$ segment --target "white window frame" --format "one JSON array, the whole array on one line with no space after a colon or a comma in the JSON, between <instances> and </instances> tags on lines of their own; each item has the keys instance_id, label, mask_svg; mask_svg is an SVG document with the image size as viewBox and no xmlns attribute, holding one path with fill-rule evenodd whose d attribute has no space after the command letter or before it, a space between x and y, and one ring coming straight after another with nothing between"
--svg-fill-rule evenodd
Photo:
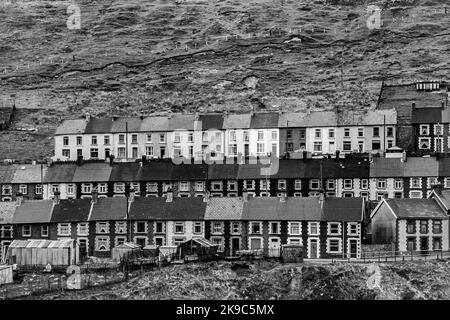
<instances>
[{"instance_id":1,"label":"white window frame","mask_svg":"<svg viewBox=\"0 0 450 320\"><path fill-rule=\"evenodd\" d=\"M71 223L58 223L57 228L57 232L58 236L71 236ZM68 232L63 232L63 231L67 231Z\"/></svg>"},{"instance_id":2,"label":"white window frame","mask_svg":"<svg viewBox=\"0 0 450 320\"><path fill-rule=\"evenodd\" d=\"M41 228L41 237L48 237L49 235L49 226L47 225L42 225ZM45 230L46 232L43 231Z\"/></svg>"},{"instance_id":3,"label":"white window frame","mask_svg":"<svg viewBox=\"0 0 450 320\"><path fill-rule=\"evenodd\" d=\"M427 150L431 149L431 139L430 137L424 138L426 137L419 137L418 148L422 150ZM428 143L428 148L422 148L422 143L423 141L427 141Z\"/></svg>"},{"instance_id":4,"label":"white window frame","mask_svg":"<svg viewBox=\"0 0 450 320\"><path fill-rule=\"evenodd\" d=\"M230 233L233 235L240 235L242 232L242 226L241 222L237 221L231 221L230 224ZM237 231L234 230L238 229L237 230ZM237 229L236 227L237 225Z\"/></svg>"},{"instance_id":5,"label":"white window frame","mask_svg":"<svg viewBox=\"0 0 450 320\"><path fill-rule=\"evenodd\" d=\"M181 234L185 234L185 229L186 231L185 227L186 227L184 222L174 222L173 225L173 233L178 235ZM177 231L177 227L181 227L182 229L181 231Z\"/></svg>"},{"instance_id":6,"label":"white window frame","mask_svg":"<svg viewBox=\"0 0 450 320\"><path fill-rule=\"evenodd\" d=\"M423 198L423 192L420 190L411 190L409 193L409 198L414 198L419 199ZM418 196L419 194L420 196L420 197Z\"/></svg>"},{"instance_id":7,"label":"white window frame","mask_svg":"<svg viewBox=\"0 0 450 320\"><path fill-rule=\"evenodd\" d=\"M398 190L402 190L403 188L403 180L401 179L395 179L394 182L394 189Z\"/></svg>"},{"instance_id":8,"label":"white window frame","mask_svg":"<svg viewBox=\"0 0 450 320\"><path fill-rule=\"evenodd\" d=\"M77 223L77 235L80 236L88 236L89 234L89 223L87 222L79 222L81 223Z\"/></svg>"},{"instance_id":9,"label":"white window frame","mask_svg":"<svg viewBox=\"0 0 450 320\"><path fill-rule=\"evenodd\" d=\"M189 190L189 182L187 181L180 181L179 184L179 191L182 192L188 192Z\"/></svg>"},{"instance_id":10,"label":"white window frame","mask_svg":"<svg viewBox=\"0 0 450 320\"><path fill-rule=\"evenodd\" d=\"M115 224L115 233L118 234L126 234L127 232L127 222L125 221L116 221Z\"/></svg>"},{"instance_id":11,"label":"white window frame","mask_svg":"<svg viewBox=\"0 0 450 320\"><path fill-rule=\"evenodd\" d=\"M96 222L96 234L108 234L109 232L109 222Z\"/></svg>"},{"instance_id":12,"label":"white window frame","mask_svg":"<svg viewBox=\"0 0 450 320\"><path fill-rule=\"evenodd\" d=\"M348 190L354 189L353 188L353 179L344 179L343 182L343 189ZM350 184L350 186L347 185Z\"/></svg>"},{"instance_id":13,"label":"white window frame","mask_svg":"<svg viewBox=\"0 0 450 320\"><path fill-rule=\"evenodd\" d=\"M298 221L289 221L288 224L288 235L291 236L301 236L302 234L302 223ZM293 226L296 225L298 226L298 233L291 232L293 231Z\"/></svg>"},{"instance_id":14,"label":"white window frame","mask_svg":"<svg viewBox=\"0 0 450 320\"><path fill-rule=\"evenodd\" d=\"M410 189L421 189L422 187L422 178L420 177L413 177L415 178L410 178ZM414 179L418 179L416 181L418 180L419 181L419 185L417 186L415 186L413 182L416 180Z\"/></svg>"},{"instance_id":15,"label":"white window frame","mask_svg":"<svg viewBox=\"0 0 450 320\"><path fill-rule=\"evenodd\" d=\"M95 239L95 251L101 252L105 252L110 251L110 237L108 236L96 236ZM103 247L104 245L104 249L100 249Z\"/></svg>"},{"instance_id":16,"label":"white window frame","mask_svg":"<svg viewBox=\"0 0 450 320\"><path fill-rule=\"evenodd\" d=\"M263 234L263 224L262 222L254 221L250 221L249 226L249 234L260 234L258 235ZM259 232L253 232L253 225L255 225L258 224L259 226Z\"/></svg>"},{"instance_id":17,"label":"white window frame","mask_svg":"<svg viewBox=\"0 0 450 320\"><path fill-rule=\"evenodd\" d=\"M22 228L22 236L25 237L31 237L32 230L32 226L30 225L23 225Z\"/></svg>"},{"instance_id":18,"label":"white window frame","mask_svg":"<svg viewBox=\"0 0 450 320\"><path fill-rule=\"evenodd\" d=\"M211 242L218 245L218 247L217 251L220 252L224 252L225 250L225 237L221 236L211 236L210 239ZM220 243L217 243L218 242Z\"/></svg>"},{"instance_id":19,"label":"white window frame","mask_svg":"<svg viewBox=\"0 0 450 320\"><path fill-rule=\"evenodd\" d=\"M281 234L281 223L278 221L269 221L269 234L277 234L277 235ZM277 225L276 232L274 233L272 233L272 224L276 224Z\"/></svg>"},{"instance_id":20,"label":"white window frame","mask_svg":"<svg viewBox=\"0 0 450 320\"><path fill-rule=\"evenodd\" d=\"M204 234L203 233L203 222L197 221L196 221L192 223L192 231L194 235ZM198 232L195 231L198 226L200 227L200 231Z\"/></svg>"},{"instance_id":21,"label":"white window frame","mask_svg":"<svg viewBox=\"0 0 450 320\"><path fill-rule=\"evenodd\" d=\"M224 222L222 221L211 221L211 234L217 235L221 235L224 234Z\"/></svg>"},{"instance_id":22,"label":"white window frame","mask_svg":"<svg viewBox=\"0 0 450 320\"><path fill-rule=\"evenodd\" d=\"M278 182L278 189L281 190L286 190L286 184L287 184L285 179L279 179Z\"/></svg>"},{"instance_id":23,"label":"white window frame","mask_svg":"<svg viewBox=\"0 0 450 320\"><path fill-rule=\"evenodd\" d=\"M327 225L327 235L334 236L340 236L342 233L342 226L340 222L328 222ZM337 226L337 232L331 232L333 231L332 228Z\"/></svg>"},{"instance_id":24,"label":"white window frame","mask_svg":"<svg viewBox=\"0 0 450 320\"><path fill-rule=\"evenodd\" d=\"M341 238L331 237L329 238L327 238L327 253L333 254L337 254L342 253L342 240ZM337 241L338 243L338 251L331 251L331 241Z\"/></svg>"},{"instance_id":25,"label":"white window frame","mask_svg":"<svg viewBox=\"0 0 450 320\"><path fill-rule=\"evenodd\" d=\"M320 223L318 222L308 222L308 236L319 236L320 234ZM317 226L317 233L312 233L312 227L313 225Z\"/></svg>"},{"instance_id":26,"label":"white window frame","mask_svg":"<svg viewBox=\"0 0 450 320\"><path fill-rule=\"evenodd\" d=\"M387 179L379 179L381 178L377 179L377 189L385 190L387 187Z\"/></svg>"},{"instance_id":27,"label":"white window frame","mask_svg":"<svg viewBox=\"0 0 450 320\"><path fill-rule=\"evenodd\" d=\"M360 228L360 224L356 222L350 222L348 223L347 224L347 235L350 236L359 236L361 231ZM352 228L355 227L356 227L356 232L352 232Z\"/></svg>"},{"instance_id":28,"label":"white window frame","mask_svg":"<svg viewBox=\"0 0 450 320\"><path fill-rule=\"evenodd\" d=\"M419 127L419 134L420 136L425 135L429 135L429 125L425 124L421 124ZM421 132L426 131L423 133Z\"/></svg>"}]
</instances>

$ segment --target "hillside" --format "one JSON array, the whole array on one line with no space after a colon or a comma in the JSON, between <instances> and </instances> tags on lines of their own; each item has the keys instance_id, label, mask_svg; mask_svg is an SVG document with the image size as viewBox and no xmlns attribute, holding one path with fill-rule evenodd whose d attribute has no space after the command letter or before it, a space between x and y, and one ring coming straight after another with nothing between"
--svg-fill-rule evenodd
<instances>
[{"instance_id":1,"label":"hillside","mask_svg":"<svg viewBox=\"0 0 450 320\"><path fill-rule=\"evenodd\" d=\"M68 1L0 1L0 98L3 104L15 103L21 111L15 118L14 129L36 129L35 133L11 131L1 134L0 145L4 151L0 158L37 158L52 155L52 141L47 138L62 119L82 116L86 113L99 116L112 115L150 114L156 112L183 112L223 110L290 110L348 108L375 108L382 79L392 81L412 81L418 78L440 78L445 76L450 68L447 49L450 44L450 7L445 14L445 0L383 0L375 2L356 0L311 1L307 0L155 0L151 1L125 0L79 0L81 29L70 29L66 26ZM371 3L382 8L382 29L368 29L366 22L371 13L366 10Z\"/></svg>"}]
</instances>

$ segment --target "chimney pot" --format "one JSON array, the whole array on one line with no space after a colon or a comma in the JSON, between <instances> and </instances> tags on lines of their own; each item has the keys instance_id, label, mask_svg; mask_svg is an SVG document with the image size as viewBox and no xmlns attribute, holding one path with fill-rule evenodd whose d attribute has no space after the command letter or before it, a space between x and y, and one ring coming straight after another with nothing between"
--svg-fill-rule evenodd
<instances>
[{"instance_id":1,"label":"chimney pot","mask_svg":"<svg viewBox=\"0 0 450 320\"><path fill-rule=\"evenodd\" d=\"M94 204L98 202L98 192L97 187L94 187L92 190L92 198L91 202Z\"/></svg>"},{"instance_id":2,"label":"chimney pot","mask_svg":"<svg viewBox=\"0 0 450 320\"><path fill-rule=\"evenodd\" d=\"M166 202L173 202L173 193L172 188L169 187L167 190L166 195Z\"/></svg>"},{"instance_id":3,"label":"chimney pot","mask_svg":"<svg viewBox=\"0 0 450 320\"><path fill-rule=\"evenodd\" d=\"M246 188L244 188L242 192L243 201L246 202L248 202L249 197L248 192Z\"/></svg>"},{"instance_id":4,"label":"chimney pot","mask_svg":"<svg viewBox=\"0 0 450 320\"><path fill-rule=\"evenodd\" d=\"M54 194L53 200L54 204L59 204L60 202L60 193L59 191L55 191Z\"/></svg>"}]
</instances>

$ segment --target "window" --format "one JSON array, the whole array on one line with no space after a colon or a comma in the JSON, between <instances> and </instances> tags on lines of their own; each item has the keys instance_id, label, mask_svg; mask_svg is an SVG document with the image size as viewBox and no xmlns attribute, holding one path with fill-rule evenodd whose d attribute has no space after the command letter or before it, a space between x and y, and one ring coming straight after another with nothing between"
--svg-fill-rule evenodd
<instances>
[{"instance_id":1,"label":"window","mask_svg":"<svg viewBox=\"0 0 450 320\"><path fill-rule=\"evenodd\" d=\"M182 243L185 242L185 237L174 237L172 241L174 246L177 246Z\"/></svg>"},{"instance_id":2,"label":"window","mask_svg":"<svg viewBox=\"0 0 450 320\"><path fill-rule=\"evenodd\" d=\"M78 223L77 228L77 235L82 236L87 236L89 233L89 225L86 221L85 223Z\"/></svg>"},{"instance_id":3,"label":"window","mask_svg":"<svg viewBox=\"0 0 450 320\"><path fill-rule=\"evenodd\" d=\"M109 223L107 222L97 222L96 225L96 233L99 234L109 233Z\"/></svg>"},{"instance_id":4,"label":"window","mask_svg":"<svg viewBox=\"0 0 450 320\"><path fill-rule=\"evenodd\" d=\"M322 142L314 142L314 151L317 152L322 152Z\"/></svg>"},{"instance_id":5,"label":"window","mask_svg":"<svg viewBox=\"0 0 450 320\"><path fill-rule=\"evenodd\" d=\"M265 140L264 139L264 132L261 130L259 130L257 134L258 140L259 141Z\"/></svg>"},{"instance_id":6,"label":"window","mask_svg":"<svg viewBox=\"0 0 450 320\"><path fill-rule=\"evenodd\" d=\"M218 246L217 251L219 252L223 252L224 250L224 238L222 237L211 237L211 242L216 245Z\"/></svg>"},{"instance_id":7,"label":"window","mask_svg":"<svg viewBox=\"0 0 450 320\"><path fill-rule=\"evenodd\" d=\"M123 237L119 236L115 238L116 247L117 246L123 244L126 242L126 237Z\"/></svg>"},{"instance_id":8,"label":"window","mask_svg":"<svg viewBox=\"0 0 450 320\"><path fill-rule=\"evenodd\" d=\"M329 129L328 132L328 136L330 139L334 139L335 135L335 133L334 129Z\"/></svg>"},{"instance_id":9,"label":"window","mask_svg":"<svg viewBox=\"0 0 450 320\"><path fill-rule=\"evenodd\" d=\"M154 244L158 246L163 246L164 244L164 237L154 237Z\"/></svg>"},{"instance_id":10,"label":"window","mask_svg":"<svg viewBox=\"0 0 450 320\"><path fill-rule=\"evenodd\" d=\"M433 237L432 242L433 240L432 244L433 250L441 250L442 248L442 238L438 237Z\"/></svg>"},{"instance_id":11,"label":"window","mask_svg":"<svg viewBox=\"0 0 450 320\"><path fill-rule=\"evenodd\" d=\"M99 183L98 186L98 192L101 194L106 194L107 192L107 183Z\"/></svg>"},{"instance_id":12,"label":"window","mask_svg":"<svg viewBox=\"0 0 450 320\"><path fill-rule=\"evenodd\" d=\"M132 134L132 138L131 141L132 139L131 143L133 144L137 144L138 143L137 140L137 134Z\"/></svg>"},{"instance_id":13,"label":"window","mask_svg":"<svg viewBox=\"0 0 450 320\"><path fill-rule=\"evenodd\" d=\"M264 190L265 191L270 190L270 183L269 185L267 180L261 180L260 183L260 190Z\"/></svg>"},{"instance_id":14,"label":"window","mask_svg":"<svg viewBox=\"0 0 450 320\"><path fill-rule=\"evenodd\" d=\"M279 234L280 232L280 223L278 222L270 222L270 234Z\"/></svg>"},{"instance_id":15,"label":"window","mask_svg":"<svg viewBox=\"0 0 450 320\"><path fill-rule=\"evenodd\" d=\"M147 231L147 226L146 222L136 222L136 233L146 233Z\"/></svg>"},{"instance_id":16,"label":"window","mask_svg":"<svg viewBox=\"0 0 450 320\"><path fill-rule=\"evenodd\" d=\"M174 225L174 233L184 233L184 222L175 222Z\"/></svg>"},{"instance_id":17,"label":"window","mask_svg":"<svg viewBox=\"0 0 450 320\"><path fill-rule=\"evenodd\" d=\"M292 131L293 130L289 129L287 131L287 140L292 140Z\"/></svg>"},{"instance_id":18,"label":"window","mask_svg":"<svg viewBox=\"0 0 450 320\"><path fill-rule=\"evenodd\" d=\"M373 130L373 136L375 137L379 137L380 133L380 128L378 127L374 127Z\"/></svg>"},{"instance_id":19,"label":"window","mask_svg":"<svg viewBox=\"0 0 450 320\"><path fill-rule=\"evenodd\" d=\"M353 150L351 148L351 141L344 141L343 144L343 150L345 151L349 151Z\"/></svg>"},{"instance_id":20,"label":"window","mask_svg":"<svg viewBox=\"0 0 450 320\"><path fill-rule=\"evenodd\" d=\"M441 220L433 220L433 232L434 234L438 234L442 233L442 224Z\"/></svg>"},{"instance_id":21,"label":"window","mask_svg":"<svg viewBox=\"0 0 450 320\"><path fill-rule=\"evenodd\" d=\"M415 220L407 220L406 223L406 230L407 228L406 232L410 234L414 234L415 232Z\"/></svg>"},{"instance_id":22,"label":"window","mask_svg":"<svg viewBox=\"0 0 450 320\"><path fill-rule=\"evenodd\" d=\"M91 145L97 145L97 136L92 136L91 139Z\"/></svg>"},{"instance_id":23,"label":"window","mask_svg":"<svg viewBox=\"0 0 450 320\"><path fill-rule=\"evenodd\" d=\"M240 222L231 222L231 234L237 235L241 233L241 226Z\"/></svg>"},{"instance_id":24,"label":"window","mask_svg":"<svg viewBox=\"0 0 450 320\"><path fill-rule=\"evenodd\" d=\"M300 129L299 133L300 137L300 140L305 140L306 138L306 129Z\"/></svg>"},{"instance_id":25,"label":"window","mask_svg":"<svg viewBox=\"0 0 450 320\"><path fill-rule=\"evenodd\" d=\"M109 251L110 249L110 241L109 237L107 237L97 236L95 239L95 250L98 251Z\"/></svg>"},{"instance_id":26,"label":"window","mask_svg":"<svg viewBox=\"0 0 450 320\"><path fill-rule=\"evenodd\" d=\"M52 186L52 192L54 195L55 192L59 192L59 185L55 184L53 185Z\"/></svg>"},{"instance_id":27,"label":"window","mask_svg":"<svg viewBox=\"0 0 450 320\"><path fill-rule=\"evenodd\" d=\"M343 188L344 186L344 189L352 189L353 187L353 180L351 179L344 179L343 184L344 184Z\"/></svg>"},{"instance_id":28,"label":"window","mask_svg":"<svg viewBox=\"0 0 450 320\"><path fill-rule=\"evenodd\" d=\"M90 151L90 157L93 158L98 158L98 148L91 148Z\"/></svg>"},{"instance_id":29,"label":"window","mask_svg":"<svg viewBox=\"0 0 450 320\"><path fill-rule=\"evenodd\" d=\"M155 182L150 182L146 184L146 191L149 192L158 192L158 184Z\"/></svg>"},{"instance_id":30,"label":"window","mask_svg":"<svg viewBox=\"0 0 450 320\"><path fill-rule=\"evenodd\" d=\"M422 186L422 179L420 178L411 178L410 182L411 188L421 188Z\"/></svg>"},{"instance_id":31,"label":"window","mask_svg":"<svg viewBox=\"0 0 450 320\"><path fill-rule=\"evenodd\" d=\"M352 192L343 192L342 195L342 197L353 197L354 195L354 193Z\"/></svg>"},{"instance_id":32,"label":"window","mask_svg":"<svg viewBox=\"0 0 450 320\"><path fill-rule=\"evenodd\" d=\"M380 189L386 189L386 179L377 179L377 188Z\"/></svg>"},{"instance_id":33,"label":"window","mask_svg":"<svg viewBox=\"0 0 450 320\"><path fill-rule=\"evenodd\" d=\"M403 180L400 179L396 179L394 182L394 188L397 189L402 189L403 187Z\"/></svg>"},{"instance_id":34,"label":"window","mask_svg":"<svg viewBox=\"0 0 450 320\"><path fill-rule=\"evenodd\" d=\"M392 127L387 127L387 137L393 137L394 133L394 128Z\"/></svg>"},{"instance_id":35,"label":"window","mask_svg":"<svg viewBox=\"0 0 450 320\"><path fill-rule=\"evenodd\" d=\"M358 128L358 137L364 137L364 128Z\"/></svg>"},{"instance_id":36,"label":"window","mask_svg":"<svg viewBox=\"0 0 450 320\"><path fill-rule=\"evenodd\" d=\"M162 222L155 222L155 233L164 233L164 223Z\"/></svg>"},{"instance_id":37,"label":"window","mask_svg":"<svg viewBox=\"0 0 450 320\"><path fill-rule=\"evenodd\" d=\"M288 231L289 229L289 235L300 235L301 233L301 223L299 222L289 222Z\"/></svg>"},{"instance_id":38,"label":"window","mask_svg":"<svg viewBox=\"0 0 450 320\"><path fill-rule=\"evenodd\" d=\"M214 191L222 191L222 181L213 181L211 184L211 190Z\"/></svg>"},{"instance_id":39,"label":"window","mask_svg":"<svg viewBox=\"0 0 450 320\"><path fill-rule=\"evenodd\" d=\"M319 235L319 223L317 222L308 222L308 235Z\"/></svg>"},{"instance_id":40,"label":"window","mask_svg":"<svg viewBox=\"0 0 450 320\"><path fill-rule=\"evenodd\" d=\"M249 239L250 241L250 250L257 250L262 249L262 238L255 238L253 237Z\"/></svg>"},{"instance_id":41,"label":"window","mask_svg":"<svg viewBox=\"0 0 450 320\"><path fill-rule=\"evenodd\" d=\"M64 136L63 139L63 144L64 146L68 146L69 144L69 137L68 136Z\"/></svg>"},{"instance_id":42,"label":"window","mask_svg":"<svg viewBox=\"0 0 450 320\"><path fill-rule=\"evenodd\" d=\"M420 220L420 232L421 234L425 234L428 233L428 221L426 220Z\"/></svg>"},{"instance_id":43,"label":"window","mask_svg":"<svg viewBox=\"0 0 450 320\"><path fill-rule=\"evenodd\" d=\"M372 140L372 150L380 150L381 148L381 144L379 140Z\"/></svg>"},{"instance_id":44,"label":"window","mask_svg":"<svg viewBox=\"0 0 450 320\"><path fill-rule=\"evenodd\" d=\"M289 152L293 152L294 150L294 146L293 142L287 142L286 145L286 151Z\"/></svg>"},{"instance_id":45,"label":"window","mask_svg":"<svg viewBox=\"0 0 450 320\"><path fill-rule=\"evenodd\" d=\"M329 222L328 225L328 235L340 235L341 233L341 224L339 223L333 222Z\"/></svg>"},{"instance_id":46,"label":"window","mask_svg":"<svg viewBox=\"0 0 450 320\"><path fill-rule=\"evenodd\" d=\"M38 194L42 194L43 186L40 184L39 184L35 186L35 193Z\"/></svg>"},{"instance_id":47,"label":"window","mask_svg":"<svg viewBox=\"0 0 450 320\"><path fill-rule=\"evenodd\" d=\"M204 189L204 182L200 181L197 181L196 184L196 191L200 192L204 191L205 187Z\"/></svg>"},{"instance_id":48,"label":"window","mask_svg":"<svg viewBox=\"0 0 450 320\"><path fill-rule=\"evenodd\" d=\"M161 143L165 143L165 134L160 134L159 138L159 142Z\"/></svg>"},{"instance_id":49,"label":"window","mask_svg":"<svg viewBox=\"0 0 450 320\"><path fill-rule=\"evenodd\" d=\"M273 131L272 130L271 135L272 140L278 140L278 138L277 131Z\"/></svg>"},{"instance_id":50,"label":"window","mask_svg":"<svg viewBox=\"0 0 450 320\"><path fill-rule=\"evenodd\" d=\"M316 139L320 139L321 137L321 129L315 129L315 137Z\"/></svg>"},{"instance_id":51,"label":"window","mask_svg":"<svg viewBox=\"0 0 450 320\"><path fill-rule=\"evenodd\" d=\"M245 142L249 142L249 133L248 131L244 131L243 134L244 140ZM235 137L233 141L236 141L236 139Z\"/></svg>"},{"instance_id":52,"label":"window","mask_svg":"<svg viewBox=\"0 0 450 320\"><path fill-rule=\"evenodd\" d=\"M446 188L450 188L450 177L449 179L448 177L444 179L444 187Z\"/></svg>"},{"instance_id":53,"label":"window","mask_svg":"<svg viewBox=\"0 0 450 320\"><path fill-rule=\"evenodd\" d=\"M110 145L110 137L108 136L104 136L104 145Z\"/></svg>"},{"instance_id":54,"label":"window","mask_svg":"<svg viewBox=\"0 0 450 320\"><path fill-rule=\"evenodd\" d=\"M48 237L49 233L49 229L47 225L43 226L41 226L41 236L44 237Z\"/></svg>"},{"instance_id":55,"label":"window","mask_svg":"<svg viewBox=\"0 0 450 320\"><path fill-rule=\"evenodd\" d=\"M320 188L320 180L318 179L311 179L310 182L310 189L315 190L321 189Z\"/></svg>"},{"instance_id":56,"label":"window","mask_svg":"<svg viewBox=\"0 0 450 320\"><path fill-rule=\"evenodd\" d=\"M3 238L13 238L13 226L7 226L5 225L1 226L0 224L0 237Z\"/></svg>"},{"instance_id":57,"label":"window","mask_svg":"<svg viewBox=\"0 0 450 320\"><path fill-rule=\"evenodd\" d=\"M438 178L436 177L429 177L427 180L427 186L428 188L432 188L434 184L435 185L439 184Z\"/></svg>"},{"instance_id":58,"label":"window","mask_svg":"<svg viewBox=\"0 0 450 320\"><path fill-rule=\"evenodd\" d=\"M77 146L83 145L82 144L82 136L77 136L76 138L76 142Z\"/></svg>"},{"instance_id":59,"label":"window","mask_svg":"<svg viewBox=\"0 0 450 320\"><path fill-rule=\"evenodd\" d=\"M185 181L180 181L179 184L179 191L185 192L189 191L189 183Z\"/></svg>"},{"instance_id":60,"label":"window","mask_svg":"<svg viewBox=\"0 0 450 320\"><path fill-rule=\"evenodd\" d=\"M434 134L437 135L442 135L443 133L443 125L441 124L438 124L434 125Z\"/></svg>"},{"instance_id":61,"label":"window","mask_svg":"<svg viewBox=\"0 0 450 320\"><path fill-rule=\"evenodd\" d=\"M369 199L369 192L360 192L360 197L365 199L367 202Z\"/></svg>"},{"instance_id":62,"label":"window","mask_svg":"<svg viewBox=\"0 0 450 320\"><path fill-rule=\"evenodd\" d=\"M203 230L202 224L203 226L202 222L194 222L193 227L193 233L196 234L201 234Z\"/></svg>"},{"instance_id":63,"label":"window","mask_svg":"<svg viewBox=\"0 0 450 320\"><path fill-rule=\"evenodd\" d=\"M429 138L419 138L419 149L430 149L431 145L430 144L431 139Z\"/></svg>"},{"instance_id":64,"label":"window","mask_svg":"<svg viewBox=\"0 0 450 320\"><path fill-rule=\"evenodd\" d=\"M399 198L397 199L403 198L403 193L401 192L394 192L394 198Z\"/></svg>"},{"instance_id":65,"label":"window","mask_svg":"<svg viewBox=\"0 0 450 320\"><path fill-rule=\"evenodd\" d=\"M126 222L122 222L116 221L115 226L115 233L120 234L125 234L127 231L127 224Z\"/></svg>"},{"instance_id":66,"label":"window","mask_svg":"<svg viewBox=\"0 0 450 320\"><path fill-rule=\"evenodd\" d=\"M253 234L262 234L262 223L258 222L251 222L250 225L250 233Z\"/></svg>"},{"instance_id":67,"label":"window","mask_svg":"<svg viewBox=\"0 0 450 320\"><path fill-rule=\"evenodd\" d=\"M300 179L296 179L294 183L294 189L297 190L301 190L302 188L302 183Z\"/></svg>"},{"instance_id":68,"label":"window","mask_svg":"<svg viewBox=\"0 0 450 320\"><path fill-rule=\"evenodd\" d=\"M58 235L61 236L70 236L71 232L71 227L70 223L59 223L58 226Z\"/></svg>"},{"instance_id":69,"label":"window","mask_svg":"<svg viewBox=\"0 0 450 320\"><path fill-rule=\"evenodd\" d=\"M278 180L278 189L281 190L285 190L286 188L286 180Z\"/></svg>"},{"instance_id":70,"label":"window","mask_svg":"<svg viewBox=\"0 0 450 320\"><path fill-rule=\"evenodd\" d=\"M344 137L350 137L350 128L344 128Z\"/></svg>"},{"instance_id":71,"label":"window","mask_svg":"<svg viewBox=\"0 0 450 320\"><path fill-rule=\"evenodd\" d=\"M19 192L20 192L24 195L25 195L29 192L27 192L28 189L26 184L23 184L19 185Z\"/></svg>"},{"instance_id":72,"label":"window","mask_svg":"<svg viewBox=\"0 0 450 320\"><path fill-rule=\"evenodd\" d=\"M376 198L378 202L385 198L388 198L388 193L386 192L377 192L376 194Z\"/></svg>"},{"instance_id":73,"label":"window","mask_svg":"<svg viewBox=\"0 0 450 320\"><path fill-rule=\"evenodd\" d=\"M335 188L335 181L332 179L327 179L326 185L328 190L334 190Z\"/></svg>"},{"instance_id":74,"label":"window","mask_svg":"<svg viewBox=\"0 0 450 320\"><path fill-rule=\"evenodd\" d=\"M30 237L31 235L31 226L29 225L26 225L22 226L22 236L25 237Z\"/></svg>"},{"instance_id":75,"label":"window","mask_svg":"<svg viewBox=\"0 0 450 320\"><path fill-rule=\"evenodd\" d=\"M410 191L410 198L422 198L422 191Z\"/></svg>"},{"instance_id":76,"label":"window","mask_svg":"<svg viewBox=\"0 0 450 320\"><path fill-rule=\"evenodd\" d=\"M92 193L92 184L83 183L82 186L82 193L88 194ZM71 186L73 187L73 185L70 185ZM68 186L69 188L69 184Z\"/></svg>"},{"instance_id":77,"label":"window","mask_svg":"<svg viewBox=\"0 0 450 320\"><path fill-rule=\"evenodd\" d=\"M152 134L147 134L147 142L150 143L152 142Z\"/></svg>"},{"instance_id":78,"label":"window","mask_svg":"<svg viewBox=\"0 0 450 320\"><path fill-rule=\"evenodd\" d=\"M420 135L429 135L429 125L420 125Z\"/></svg>"},{"instance_id":79,"label":"window","mask_svg":"<svg viewBox=\"0 0 450 320\"><path fill-rule=\"evenodd\" d=\"M414 237L408 237L407 240L407 251L415 251L416 243L416 241Z\"/></svg>"},{"instance_id":80,"label":"window","mask_svg":"<svg viewBox=\"0 0 450 320\"><path fill-rule=\"evenodd\" d=\"M119 144L125 144L125 136L122 134L120 134L119 137Z\"/></svg>"},{"instance_id":81,"label":"window","mask_svg":"<svg viewBox=\"0 0 450 320\"><path fill-rule=\"evenodd\" d=\"M229 140L232 141L236 141L236 132L232 130L232 131L229 132ZM247 136L248 138L248 134L247 132ZM245 132L244 135L245 137Z\"/></svg>"},{"instance_id":82,"label":"window","mask_svg":"<svg viewBox=\"0 0 450 320\"><path fill-rule=\"evenodd\" d=\"M114 193L125 193L125 183L114 183Z\"/></svg>"},{"instance_id":83,"label":"window","mask_svg":"<svg viewBox=\"0 0 450 320\"><path fill-rule=\"evenodd\" d=\"M253 180L244 180L243 184L245 189L250 190L254 190L255 186L255 181Z\"/></svg>"},{"instance_id":84,"label":"window","mask_svg":"<svg viewBox=\"0 0 450 320\"><path fill-rule=\"evenodd\" d=\"M237 191L237 182L235 181L228 181L227 184L228 191Z\"/></svg>"},{"instance_id":85,"label":"window","mask_svg":"<svg viewBox=\"0 0 450 320\"><path fill-rule=\"evenodd\" d=\"M330 253L340 253L342 252L341 247L341 239L327 239L327 252Z\"/></svg>"},{"instance_id":86,"label":"window","mask_svg":"<svg viewBox=\"0 0 450 320\"><path fill-rule=\"evenodd\" d=\"M264 153L264 143L257 143L257 153Z\"/></svg>"},{"instance_id":87,"label":"window","mask_svg":"<svg viewBox=\"0 0 450 320\"><path fill-rule=\"evenodd\" d=\"M67 157L70 158L70 150L68 149L62 149L62 155L63 157Z\"/></svg>"},{"instance_id":88,"label":"window","mask_svg":"<svg viewBox=\"0 0 450 320\"><path fill-rule=\"evenodd\" d=\"M348 226L348 235L352 236L353 234L354 236L359 235L358 232L358 224L356 223L349 223Z\"/></svg>"},{"instance_id":89,"label":"window","mask_svg":"<svg viewBox=\"0 0 450 320\"><path fill-rule=\"evenodd\" d=\"M214 234L222 234L224 231L224 226L223 222L221 222L213 221L211 227L211 233Z\"/></svg>"}]
</instances>

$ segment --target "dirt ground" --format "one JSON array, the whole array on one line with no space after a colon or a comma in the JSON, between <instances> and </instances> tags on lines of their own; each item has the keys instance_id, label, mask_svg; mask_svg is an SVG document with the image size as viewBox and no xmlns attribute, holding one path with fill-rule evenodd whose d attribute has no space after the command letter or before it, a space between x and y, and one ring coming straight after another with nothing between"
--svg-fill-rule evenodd
<instances>
[{"instance_id":1,"label":"dirt ground","mask_svg":"<svg viewBox=\"0 0 450 320\"><path fill-rule=\"evenodd\" d=\"M210 299L230 300L253 299L291 299L298 300L339 299L337 300L384 299L394 300L403 299L450 299L450 260L443 261L430 261L371 264L343 263L329 264L308 263L298 264L281 264L277 262L262 261L253 263L237 264L230 262L217 262L176 265L145 273L126 282L104 287L72 292L46 294L32 299L62 299L103 300L142 299L146 300L175 299L191 299L195 300Z\"/></svg>"}]
</instances>

